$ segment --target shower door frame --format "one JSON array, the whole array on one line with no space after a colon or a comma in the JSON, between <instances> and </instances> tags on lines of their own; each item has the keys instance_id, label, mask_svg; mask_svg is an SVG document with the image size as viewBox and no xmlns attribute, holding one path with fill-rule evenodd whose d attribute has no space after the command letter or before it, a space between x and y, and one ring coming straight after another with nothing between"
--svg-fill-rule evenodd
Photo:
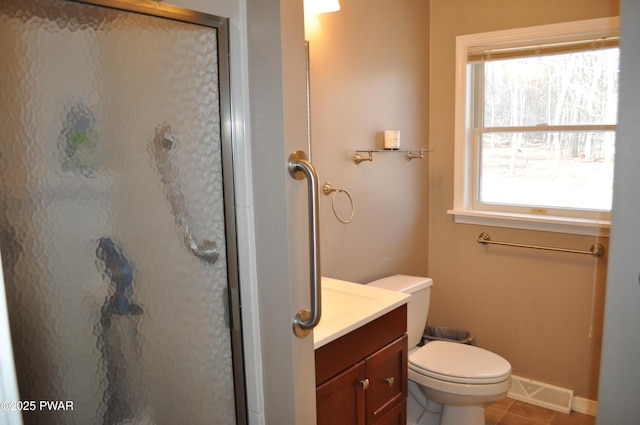
<instances>
[{"instance_id":1,"label":"shower door frame","mask_svg":"<svg viewBox=\"0 0 640 425\"><path fill-rule=\"evenodd\" d=\"M72 2L108 8L212 28L217 31L218 79L220 121L220 137L222 161L223 194L227 264L227 275L228 313L231 341L236 419L236 425L248 425L247 406L240 301L240 291L236 220L233 151L232 116L230 66L229 19L213 15L155 2L147 1L133 3L125 0L64 0Z\"/></svg>"}]
</instances>

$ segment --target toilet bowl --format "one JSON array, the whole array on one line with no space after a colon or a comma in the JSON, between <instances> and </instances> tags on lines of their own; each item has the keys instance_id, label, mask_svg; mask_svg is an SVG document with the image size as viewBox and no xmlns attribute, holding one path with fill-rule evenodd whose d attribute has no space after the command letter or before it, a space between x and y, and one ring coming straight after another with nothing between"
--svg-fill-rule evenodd
<instances>
[{"instance_id":1,"label":"toilet bowl","mask_svg":"<svg viewBox=\"0 0 640 425\"><path fill-rule=\"evenodd\" d=\"M421 404L425 411L421 414L419 419L426 415L432 417L429 423L436 423L442 425L484 425L484 404L504 399L509 389L511 368L508 361L496 354L478 347L453 342L437 341L430 342L421 347L416 346L421 340L428 313L432 280L427 278L403 275L397 275L372 282L368 285L411 294L407 310L407 323L409 344L408 367L408 379L414 382L431 407Z\"/></svg>"}]
</instances>

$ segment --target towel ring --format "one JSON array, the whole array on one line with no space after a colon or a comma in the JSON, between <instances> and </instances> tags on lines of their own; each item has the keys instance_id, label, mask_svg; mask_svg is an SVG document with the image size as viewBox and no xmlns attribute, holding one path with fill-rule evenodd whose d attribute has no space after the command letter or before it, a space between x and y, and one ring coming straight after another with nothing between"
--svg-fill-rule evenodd
<instances>
[{"instance_id":1,"label":"towel ring","mask_svg":"<svg viewBox=\"0 0 640 425\"><path fill-rule=\"evenodd\" d=\"M332 201L332 209L335 216L339 221L345 224L349 223L353 220L354 214L354 203L350 193L346 190L339 187L333 186L328 182L323 185L323 193L328 196L333 192ZM335 205L335 200L336 196L340 191L346 194L350 202L351 206L351 213L348 219L344 219L340 216L336 210Z\"/></svg>"}]
</instances>

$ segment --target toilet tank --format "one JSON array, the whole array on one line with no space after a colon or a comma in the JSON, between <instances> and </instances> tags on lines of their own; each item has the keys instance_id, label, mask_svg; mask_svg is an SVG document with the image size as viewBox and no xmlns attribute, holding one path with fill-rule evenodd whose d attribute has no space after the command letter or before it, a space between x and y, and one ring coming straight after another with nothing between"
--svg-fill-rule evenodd
<instances>
[{"instance_id":1,"label":"toilet tank","mask_svg":"<svg viewBox=\"0 0 640 425\"><path fill-rule=\"evenodd\" d=\"M408 343L409 347L416 346L421 340L425 328L428 315L430 299L430 292L433 282L431 278L405 275L395 275L370 282L368 285L411 295L407 308L407 325Z\"/></svg>"}]
</instances>

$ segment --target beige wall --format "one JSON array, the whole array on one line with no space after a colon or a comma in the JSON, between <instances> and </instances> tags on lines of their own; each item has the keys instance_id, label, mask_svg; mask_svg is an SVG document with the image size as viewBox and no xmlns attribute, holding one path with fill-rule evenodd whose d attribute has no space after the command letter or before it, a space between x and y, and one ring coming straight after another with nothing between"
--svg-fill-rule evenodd
<instances>
[{"instance_id":1,"label":"beige wall","mask_svg":"<svg viewBox=\"0 0 640 425\"><path fill-rule=\"evenodd\" d=\"M421 0L343 0L341 12L320 15L315 22L306 21L306 37L310 44L312 148L312 160L318 170L320 185L328 181L349 191L355 204L355 215L351 224L342 224L335 218L331 209L331 197L321 194L321 248L323 275L361 282L400 272L421 275L427 274L428 178L428 159L407 161L402 153L374 153L374 161L355 165L352 159L355 149L382 148L382 131L386 129L401 129L401 147L428 146L428 2ZM336 199L336 206L341 215L348 217L350 209L347 197L340 193Z\"/></svg>"},{"instance_id":2,"label":"beige wall","mask_svg":"<svg viewBox=\"0 0 640 425\"><path fill-rule=\"evenodd\" d=\"M456 224L446 210L453 207L453 142L454 48L456 35L511 28L618 15L618 0L522 0L515 2L500 0L343 0L341 12L321 15L317 22L306 21L306 38L310 41L311 65L312 159L318 170L320 184L329 181L350 191L355 203L355 218L351 224L341 224L333 217L330 198L320 194L321 216L322 267L325 275L361 282L396 273L428 275L435 279L429 323L471 330L479 345L503 355L512 363L514 374L573 389L578 396L596 400L606 269L606 259L595 262L588 256L495 247L486 249L475 242L480 231L488 231L494 238L516 242L587 249L595 240L591 237ZM374 161L355 165L351 159L354 150L381 146L383 129L401 129L403 148L428 145L434 149L425 160L406 161L402 153L374 154ZM593 287L595 292L593 337L589 338ZM338 195L338 206L344 215L346 199ZM608 247L607 239L598 241Z\"/></svg>"},{"instance_id":3,"label":"beige wall","mask_svg":"<svg viewBox=\"0 0 640 425\"><path fill-rule=\"evenodd\" d=\"M523 0L515 2L500 0L432 0L430 4L430 145L434 150L430 157L429 217L429 274L434 279L430 323L470 329L476 337L478 344L502 355L512 363L514 374L573 389L578 396L596 400L606 271L606 259L595 261L589 256L499 247L486 248L475 242L481 230L490 232L494 239L525 243L586 249L594 242L594 237L456 224L446 210L453 207L454 63L455 35L618 15L617 0ZM594 335L589 339L592 295L595 282ZM600 240L606 247L609 240Z\"/></svg>"}]
</instances>

